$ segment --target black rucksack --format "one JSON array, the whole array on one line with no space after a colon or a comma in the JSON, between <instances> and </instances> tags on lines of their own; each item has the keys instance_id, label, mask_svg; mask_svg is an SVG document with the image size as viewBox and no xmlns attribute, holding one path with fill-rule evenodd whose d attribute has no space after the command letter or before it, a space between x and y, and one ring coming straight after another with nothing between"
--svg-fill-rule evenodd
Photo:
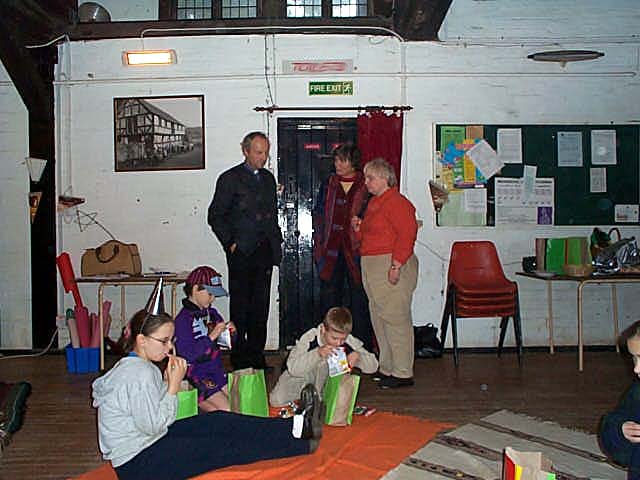
<instances>
[{"instance_id":1,"label":"black rucksack","mask_svg":"<svg viewBox=\"0 0 640 480\"><path fill-rule=\"evenodd\" d=\"M442 356L443 347L438 336L438 328L431 323L424 326L414 326L414 343L415 357L420 358L438 358Z\"/></svg>"}]
</instances>

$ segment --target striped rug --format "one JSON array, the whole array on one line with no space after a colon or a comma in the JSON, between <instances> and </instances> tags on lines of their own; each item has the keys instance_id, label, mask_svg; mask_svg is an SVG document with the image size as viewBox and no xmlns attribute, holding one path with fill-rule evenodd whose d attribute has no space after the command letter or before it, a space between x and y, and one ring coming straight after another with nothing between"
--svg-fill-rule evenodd
<instances>
[{"instance_id":1,"label":"striped rug","mask_svg":"<svg viewBox=\"0 0 640 480\"><path fill-rule=\"evenodd\" d=\"M520 451L538 451L551 460L558 480L578 480L587 479L626 480L626 472L617 466L610 464L599 449L596 436L564 428L554 423L545 422L523 415L501 410L480 420L440 434L384 476L384 480L441 480L449 478L459 480L500 480L501 474L503 449L508 446Z\"/></svg>"}]
</instances>

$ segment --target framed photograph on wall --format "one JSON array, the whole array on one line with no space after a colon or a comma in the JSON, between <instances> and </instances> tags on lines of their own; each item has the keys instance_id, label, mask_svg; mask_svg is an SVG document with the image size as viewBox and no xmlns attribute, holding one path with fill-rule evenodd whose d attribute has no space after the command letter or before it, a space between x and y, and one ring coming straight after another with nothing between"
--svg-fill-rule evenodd
<instances>
[{"instance_id":1,"label":"framed photograph on wall","mask_svg":"<svg viewBox=\"0 0 640 480\"><path fill-rule=\"evenodd\" d=\"M114 124L115 172L136 171L205 169L204 122L204 95L199 95L187 96L143 97L114 98Z\"/></svg>"}]
</instances>

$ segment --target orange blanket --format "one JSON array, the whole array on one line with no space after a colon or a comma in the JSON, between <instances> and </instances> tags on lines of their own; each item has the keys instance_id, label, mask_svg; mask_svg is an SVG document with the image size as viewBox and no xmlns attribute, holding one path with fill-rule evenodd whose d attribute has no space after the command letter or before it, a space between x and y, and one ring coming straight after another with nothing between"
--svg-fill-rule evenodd
<instances>
[{"instance_id":1,"label":"orange blanket","mask_svg":"<svg viewBox=\"0 0 640 480\"><path fill-rule=\"evenodd\" d=\"M199 480L242 480L246 479L273 480L291 479L320 480L334 480L349 478L361 480L378 479L434 437L437 432L451 426L413 417L396 415L384 412L378 412L370 417L354 416L353 425L346 427L325 427L320 446L314 454L290 458L257 462L247 465L229 467L203 474L195 478ZM76 480L117 480L115 473L108 462L97 469L77 477Z\"/></svg>"}]
</instances>

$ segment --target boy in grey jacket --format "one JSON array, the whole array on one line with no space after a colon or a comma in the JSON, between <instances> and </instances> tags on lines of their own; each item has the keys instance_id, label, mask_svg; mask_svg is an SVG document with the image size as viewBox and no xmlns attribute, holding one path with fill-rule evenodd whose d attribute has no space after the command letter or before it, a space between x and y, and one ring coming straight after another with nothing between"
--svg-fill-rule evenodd
<instances>
[{"instance_id":1,"label":"boy in grey jacket","mask_svg":"<svg viewBox=\"0 0 640 480\"><path fill-rule=\"evenodd\" d=\"M298 395L304 385L311 383L315 385L321 393L329 373L328 359L338 349L343 348L350 368L356 367L366 374L376 373L378 366L378 362L374 354L365 349L362 341L351 335L352 325L352 319L350 311L344 307L334 307L329 309L322 323L317 327L309 330L301 336L288 356L285 368L269 397L271 406L277 407L286 405L290 402L298 399Z\"/></svg>"}]
</instances>

